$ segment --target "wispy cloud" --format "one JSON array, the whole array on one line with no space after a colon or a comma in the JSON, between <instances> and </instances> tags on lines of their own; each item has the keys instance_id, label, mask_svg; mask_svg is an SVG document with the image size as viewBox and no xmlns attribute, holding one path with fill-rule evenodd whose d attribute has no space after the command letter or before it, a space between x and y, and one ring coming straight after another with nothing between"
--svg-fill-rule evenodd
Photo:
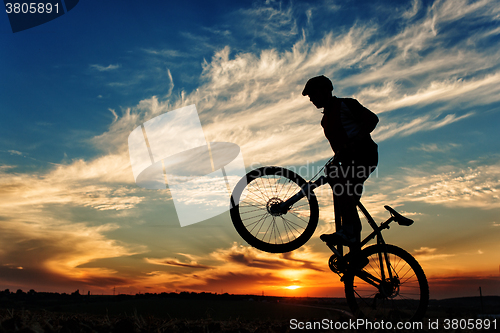
<instances>
[{"instance_id":1,"label":"wispy cloud","mask_svg":"<svg viewBox=\"0 0 500 333\"><path fill-rule=\"evenodd\" d=\"M9 153L14 155L23 156L23 153L15 150L8 150Z\"/></svg>"},{"instance_id":2,"label":"wispy cloud","mask_svg":"<svg viewBox=\"0 0 500 333\"><path fill-rule=\"evenodd\" d=\"M454 254L442 254L436 253L437 249L436 248L422 247L419 249L415 249L412 253L419 262L429 261L432 260L442 260L454 256Z\"/></svg>"},{"instance_id":3,"label":"wispy cloud","mask_svg":"<svg viewBox=\"0 0 500 333\"><path fill-rule=\"evenodd\" d=\"M94 227L81 223L63 220L56 220L38 209L42 219L38 220L35 214L23 214L23 219L14 219L2 222L0 239L2 244L0 258L3 263L12 263L9 265L0 267L3 284L16 286L24 289L33 288L33 282L29 276L37 275L37 284L44 289L54 290L54 283L59 284L58 290L62 291L72 288L78 288L83 284L92 285L96 288L105 287L102 279L120 279L113 276L115 271L109 268L87 269L77 267L93 259L129 255L138 250L108 239L103 233L118 229L116 225L111 224ZM16 267L22 265L23 271L12 270L12 264ZM127 279L121 279L123 283Z\"/></svg>"},{"instance_id":4,"label":"wispy cloud","mask_svg":"<svg viewBox=\"0 0 500 333\"><path fill-rule=\"evenodd\" d=\"M291 38L295 37L298 33L298 27L294 16L292 4L285 5L281 2L269 1L263 4L256 3L251 9L243 9L235 13L236 19L240 21L241 26L244 27L248 34L253 35L254 38L262 40L270 44L280 44L287 41Z\"/></svg>"},{"instance_id":5,"label":"wispy cloud","mask_svg":"<svg viewBox=\"0 0 500 333\"><path fill-rule=\"evenodd\" d=\"M60 164L46 172L26 174L15 172L14 168L0 168L0 203L2 224L0 262L12 262L24 268L24 275L3 272L1 276L4 284L25 288L33 288L33 283L27 276L38 276L39 285L54 290L54 283L59 284L60 291L79 288L83 285L92 285L96 288L104 287L109 283L130 283L129 278L115 277L116 271L108 267L96 268L83 268L79 266L93 260L104 258L125 256L144 251L145 246L128 244L109 238L107 234L120 228L120 225L113 223L119 216L126 217L119 211L127 211L143 201L144 197L137 193L138 189L134 186L128 159L123 160L121 155L107 155L89 162L77 160L69 164ZM115 211L106 222L99 222L98 214L91 218L93 212Z\"/></svg>"},{"instance_id":6,"label":"wispy cloud","mask_svg":"<svg viewBox=\"0 0 500 333\"><path fill-rule=\"evenodd\" d=\"M103 72L115 70L121 67L120 63L115 65L111 64L107 66L104 66L96 64L91 64L90 67L91 68L101 72Z\"/></svg>"},{"instance_id":7,"label":"wispy cloud","mask_svg":"<svg viewBox=\"0 0 500 333\"><path fill-rule=\"evenodd\" d=\"M149 54L175 58L176 57L185 57L190 55L188 54L186 54L174 49L162 49L158 50L152 49L144 49L144 53L145 52Z\"/></svg>"},{"instance_id":8,"label":"wispy cloud","mask_svg":"<svg viewBox=\"0 0 500 333\"><path fill-rule=\"evenodd\" d=\"M35 161L40 162L46 163L57 166L61 164L45 161L41 160L37 158L31 157L28 153L10 149L11 150L0 150L0 153L7 153L13 156L18 156ZM1 168L0 166L0 171L3 167L5 171L6 170L14 167L8 166L2 166Z\"/></svg>"},{"instance_id":9,"label":"wispy cloud","mask_svg":"<svg viewBox=\"0 0 500 333\"><path fill-rule=\"evenodd\" d=\"M457 148L461 146L460 144L451 143L445 144L441 144L439 145L435 143L430 143L432 144L421 144L420 146L407 148L410 150L418 150L431 153L438 152L440 153L449 151L453 149Z\"/></svg>"},{"instance_id":10,"label":"wispy cloud","mask_svg":"<svg viewBox=\"0 0 500 333\"><path fill-rule=\"evenodd\" d=\"M373 133L374 139L378 142L388 139L397 135L402 136L407 136L418 132L434 130L471 116L475 113L471 112L461 116L457 116L454 114L449 114L442 118L435 116L427 115L413 119L406 123L392 123L379 125Z\"/></svg>"},{"instance_id":11,"label":"wispy cloud","mask_svg":"<svg viewBox=\"0 0 500 333\"><path fill-rule=\"evenodd\" d=\"M402 17L406 19L409 19L413 17L417 14L420 9L422 4L421 4L420 0L413 0L411 8L406 11L402 14Z\"/></svg>"},{"instance_id":12,"label":"wispy cloud","mask_svg":"<svg viewBox=\"0 0 500 333\"><path fill-rule=\"evenodd\" d=\"M394 197L399 201L413 201L444 205L450 207L473 207L485 209L495 209L500 207L500 200L499 196L500 186L500 168L496 165L483 165L475 167L465 167L463 168L456 166L441 167L448 170L443 172L427 171L412 168L405 170L408 172L403 176L399 175L400 179L399 183L395 182L392 183L393 189L389 195Z\"/></svg>"},{"instance_id":13,"label":"wispy cloud","mask_svg":"<svg viewBox=\"0 0 500 333\"><path fill-rule=\"evenodd\" d=\"M15 173L8 169L0 169L0 183L3 189L0 195L2 199L0 205L5 214L10 214L14 215L20 212L27 214L47 205L57 204L76 205L102 210L115 209L113 210L128 209L143 201L143 197L134 193L138 190L134 187L127 188L125 184L133 184L129 161L125 156L113 155L108 155L89 162L78 160L68 165L64 164L57 165L54 169L43 175L30 175Z\"/></svg>"},{"instance_id":14,"label":"wispy cloud","mask_svg":"<svg viewBox=\"0 0 500 333\"><path fill-rule=\"evenodd\" d=\"M311 281L314 276L318 277L324 270L321 264L325 259L314 253L308 248L304 247L294 252L278 256L260 251L248 246L240 246L235 243L228 248L220 248L204 257L197 256L195 261L185 263L173 258L161 259L150 261L156 264L162 265L179 266L191 271L179 273L158 272L150 276L150 284L162 284L167 280L170 288L179 288L191 290L219 290L223 288L231 292L251 292L258 293L263 289L270 290L282 290L286 286L293 284L306 284L306 281ZM205 267L202 261L211 261L211 265ZM317 284L325 283L322 281Z\"/></svg>"},{"instance_id":15,"label":"wispy cloud","mask_svg":"<svg viewBox=\"0 0 500 333\"><path fill-rule=\"evenodd\" d=\"M422 106L444 101L451 102L450 106L455 106L460 102L469 104L473 100L475 105L481 105L488 104L499 101L500 99L496 94L500 88L497 88L497 84L500 83L500 71L489 75L469 80L457 79L451 80L446 78L442 81L435 81L431 82L420 90L411 95L407 95L400 87L398 92L394 90L395 85L386 84L383 89L377 90L361 91L361 96L387 96L392 95L392 98L383 99L383 102L373 103L378 110L390 111L412 106ZM479 99L480 96L485 97Z\"/></svg>"},{"instance_id":16,"label":"wispy cloud","mask_svg":"<svg viewBox=\"0 0 500 333\"><path fill-rule=\"evenodd\" d=\"M345 34L327 33L319 40L308 40L304 35L296 34L298 39L290 49L280 50L272 48L260 50L258 54L251 52L233 53L228 46L216 52L211 60L203 62L202 83L194 92L174 91L173 78L168 70L170 85L167 99L151 98L140 102L136 107L128 108L108 131L95 139L110 143L118 138L124 143L123 135L141 122L167 111L193 103L197 105L207 138L212 141L227 141L237 143L242 147L247 165L254 163L299 164L324 158L331 153L318 125L321 116L300 93L307 78L323 73L334 78L334 84L344 90L354 90L354 95L365 105L381 115L382 119L374 135L378 142L399 136L408 136L419 132L436 130L458 121L474 116L476 112L466 109L472 105L492 103L499 100L500 72L484 76L484 70L488 68L495 70L496 62L491 52L483 52L479 49L467 47L468 35L448 47L437 47L451 31L443 22L461 19L464 15L450 15L448 1L431 8L420 19L403 21L403 29L380 38L381 27L372 22L354 25ZM263 18L279 16L291 24L295 14L291 5L285 8L256 7L240 13L250 18L256 15ZM473 12L485 19L495 19L487 12L488 2L472 7L460 1L461 13ZM420 2L415 1L411 11L421 10ZM418 110L408 114L402 111L410 107ZM289 147L285 150L269 150L284 145ZM358 68L356 73L349 75L349 68ZM425 35L416 45L415 36ZM440 28L438 38L433 31ZM167 50L170 55L177 55Z\"/></svg>"},{"instance_id":17,"label":"wispy cloud","mask_svg":"<svg viewBox=\"0 0 500 333\"><path fill-rule=\"evenodd\" d=\"M118 119L118 115L116 113L114 109L108 108L108 109L112 114L114 118L114 122L115 121Z\"/></svg>"},{"instance_id":18,"label":"wispy cloud","mask_svg":"<svg viewBox=\"0 0 500 333\"><path fill-rule=\"evenodd\" d=\"M183 262L176 258L167 258L159 259L145 258L146 262L151 264L160 265L172 266L177 267L181 267L197 269L210 269L211 267L206 265L202 265L194 261L187 262Z\"/></svg>"}]
</instances>

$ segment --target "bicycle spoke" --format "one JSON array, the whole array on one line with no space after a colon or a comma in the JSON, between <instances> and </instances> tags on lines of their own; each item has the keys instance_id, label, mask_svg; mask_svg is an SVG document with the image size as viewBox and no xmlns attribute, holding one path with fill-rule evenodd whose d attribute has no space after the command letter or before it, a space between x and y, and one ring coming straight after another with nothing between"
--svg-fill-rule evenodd
<instances>
[{"instance_id":1,"label":"bicycle spoke","mask_svg":"<svg viewBox=\"0 0 500 333\"><path fill-rule=\"evenodd\" d=\"M281 237L281 233L279 231L278 224L277 226L276 219L274 219L274 221L276 224L276 229L278 233L279 237L279 240L280 238L282 245L283 243L283 239Z\"/></svg>"},{"instance_id":2,"label":"bicycle spoke","mask_svg":"<svg viewBox=\"0 0 500 333\"><path fill-rule=\"evenodd\" d=\"M293 232L292 233L291 228L293 228L296 232L296 233L300 235L301 234L293 225L293 224L289 223L291 222L285 219L283 220L287 223L288 227L290 230L295 239L297 238Z\"/></svg>"},{"instance_id":3,"label":"bicycle spoke","mask_svg":"<svg viewBox=\"0 0 500 333\"><path fill-rule=\"evenodd\" d=\"M285 194L283 195L284 201L288 200L294 193L295 195L295 192L291 192L293 193L289 196L289 193L292 188L296 188L298 190L296 191L297 193L300 188L299 186L295 184L297 186L291 186L291 183L289 187L288 185L288 188Z\"/></svg>"},{"instance_id":4,"label":"bicycle spoke","mask_svg":"<svg viewBox=\"0 0 500 333\"><path fill-rule=\"evenodd\" d=\"M266 210L266 206L264 205L257 205L250 203L245 202L243 206L241 203L239 205L240 209L243 208L251 207L255 207L263 210Z\"/></svg>"},{"instance_id":5,"label":"bicycle spoke","mask_svg":"<svg viewBox=\"0 0 500 333\"><path fill-rule=\"evenodd\" d=\"M259 208L260 207L264 206L265 207L267 202L261 203L263 202L260 202L255 199L248 196L244 199L248 199L253 201L258 204L259 204ZM248 204L250 204L249 202Z\"/></svg>"},{"instance_id":6,"label":"bicycle spoke","mask_svg":"<svg viewBox=\"0 0 500 333\"><path fill-rule=\"evenodd\" d=\"M290 211L293 209L297 209L297 208L305 206L309 206L309 203L307 202L299 206L292 206L292 209Z\"/></svg>"},{"instance_id":7,"label":"bicycle spoke","mask_svg":"<svg viewBox=\"0 0 500 333\"><path fill-rule=\"evenodd\" d=\"M252 182L247 185L251 186L256 189L256 192L250 192L250 188L248 188L248 192L249 192L254 195L261 198L265 202L267 202L269 199L266 195L261 189L259 185L255 182L255 183ZM261 195L258 195L257 192L258 191Z\"/></svg>"},{"instance_id":8,"label":"bicycle spoke","mask_svg":"<svg viewBox=\"0 0 500 333\"><path fill-rule=\"evenodd\" d=\"M251 217L244 219L241 220L243 221L247 221L247 220L255 218L261 216L269 215L269 213L267 213L267 210L266 212L260 215Z\"/></svg>"},{"instance_id":9,"label":"bicycle spoke","mask_svg":"<svg viewBox=\"0 0 500 333\"><path fill-rule=\"evenodd\" d=\"M288 219L284 218L289 224L293 226L294 225L302 229L306 229L305 228L295 223Z\"/></svg>"},{"instance_id":10,"label":"bicycle spoke","mask_svg":"<svg viewBox=\"0 0 500 333\"><path fill-rule=\"evenodd\" d=\"M280 195L282 191L286 184L291 184L292 182L288 179L286 179L283 183L280 189L277 193L276 196L279 197L280 197Z\"/></svg>"},{"instance_id":11,"label":"bicycle spoke","mask_svg":"<svg viewBox=\"0 0 500 333\"><path fill-rule=\"evenodd\" d=\"M273 187L270 180L270 177L267 177L267 182L268 180L269 187L271 194L273 194L273 190L272 192Z\"/></svg>"},{"instance_id":12,"label":"bicycle spoke","mask_svg":"<svg viewBox=\"0 0 500 333\"><path fill-rule=\"evenodd\" d=\"M284 202L299 191L301 186L306 184L305 180L292 171L277 167L263 167L249 172L239 185L236 192L231 196L239 199L239 204L230 210L231 218L239 234L251 245L264 251L275 253L282 253L292 251L305 243L313 234L318 222L318 204L315 195L308 196L286 212L280 212L278 205Z\"/></svg>"},{"instance_id":13,"label":"bicycle spoke","mask_svg":"<svg viewBox=\"0 0 500 333\"><path fill-rule=\"evenodd\" d=\"M296 233L300 235L300 232L293 226L296 225L296 224L291 221L287 219L283 218L283 219L290 230L291 231L293 227L293 231L294 229ZM297 227L304 229L304 228L301 227L297 225ZM293 235L293 232L292 233Z\"/></svg>"},{"instance_id":14,"label":"bicycle spoke","mask_svg":"<svg viewBox=\"0 0 500 333\"><path fill-rule=\"evenodd\" d=\"M300 188L288 179L283 180L275 175L271 177L266 177L265 181L262 176L259 183L256 179L250 183L250 188L245 200L244 204L239 207L256 208L254 209L240 211L240 215L257 214L260 210L264 213L241 220L244 221L250 220L258 218L258 220L244 226L253 234L256 227L260 227L257 233L258 238L273 244L284 244L286 240L290 241L296 239L302 233L298 230L305 230L305 227L298 224L298 222L307 224L310 222L300 215L304 211L299 209L309 207L309 203L307 200L298 206L295 206L287 212L294 217L295 222L281 215L282 226L279 225L274 217L270 220L263 237L259 236L260 232L266 221L268 215L267 210L267 204L266 200L272 196L276 198L287 197L293 188L296 187L298 192Z\"/></svg>"},{"instance_id":15,"label":"bicycle spoke","mask_svg":"<svg viewBox=\"0 0 500 333\"><path fill-rule=\"evenodd\" d=\"M257 207L261 209L265 209L265 205L256 205L249 202L240 202L240 204L238 205L240 208L253 207Z\"/></svg>"},{"instance_id":16,"label":"bicycle spoke","mask_svg":"<svg viewBox=\"0 0 500 333\"><path fill-rule=\"evenodd\" d=\"M264 224L267 217L266 215L263 215L256 221L246 225L245 227L248 229L248 228L253 227L249 230L250 234L256 227L257 226L262 222Z\"/></svg>"},{"instance_id":17,"label":"bicycle spoke","mask_svg":"<svg viewBox=\"0 0 500 333\"><path fill-rule=\"evenodd\" d=\"M283 221L283 223L287 237L288 237L288 242L290 242L290 238L289 233L287 229L287 223L285 219L281 216L281 217ZM290 231L291 233L291 229L289 229Z\"/></svg>"},{"instance_id":18,"label":"bicycle spoke","mask_svg":"<svg viewBox=\"0 0 500 333\"><path fill-rule=\"evenodd\" d=\"M270 223L269 226L266 231L262 239L265 240L265 238L267 234L267 233L269 230L269 229L272 225L272 223Z\"/></svg>"},{"instance_id":19,"label":"bicycle spoke","mask_svg":"<svg viewBox=\"0 0 500 333\"><path fill-rule=\"evenodd\" d=\"M259 198L264 202L268 202L268 197L265 192L265 186L263 189L262 186L256 181L252 181L246 186L248 186L247 191L247 196L252 195Z\"/></svg>"},{"instance_id":20,"label":"bicycle spoke","mask_svg":"<svg viewBox=\"0 0 500 333\"><path fill-rule=\"evenodd\" d=\"M247 227L247 228L253 225L255 226L250 230L250 232L253 231L253 230L256 226L257 225L263 220L261 219L259 219L259 220L245 226Z\"/></svg>"},{"instance_id":21,"label":"bicycle spoke","mask_svg":"<svg viewBox=\"0 0 500 333\"><path fill-rule=\"evenodd\" d=\"M301 218L297 215L292 213L292 215L293 215L307 224L309 223L309 222Z\"/></svg>"},{"instance_id":22,"label":"bicycle spoke","mask_svg":"<svg viewBox=\"0 0 500 333\"><path fill-rule=\"evenodd\" d=\"M271 239L273 234L274 228L273 221L272 223L272 218L271 218L269 226L270 228L269 238L267 242L270 243L271 243ZM265 239L265 234L263 239L264 241Z\"/></svg>"},{"instance_id":23,"label":"bicycle spoke","mask_svg":"<svg viewBox=\"0 0 500 333\"><path fill-rule=\"evenodd\" d=\"M345 281L346 295L349 305L355 314L373 320L396 320L405 321L422 319L428 300L428 287L425 276L421 268L411 255L399 248L392 245L374 245L362 250L369 260L367 265L362 271L351 276ZM381 255L385 257L381 265L379 260ZM380 277L377 282L376 276ZM387 275L388 271L392 275Z\"/></svg>"},{"instance_id":24,"label":"bicycle spoke","mask_svg":"<svg viewBox=\"0 0 500 333\"><path fill-rule=\"evenodd\" d=\"M266 210L267 209L259 208L254 210L253 210L240 213L240 214L244 215L242 214L247 214L253 212L262 210Z\"/></svg>"},{"instance_id":25,"label":"bicycle spoke","mask_svg":"<svg viewBox=\"0 0 500 333\"><path fill-rule=\"evenodd\" d=\"M412 271L411 267L408 267L407 271L402 275L400 276L400 280L404 278L405 278L405 277L408 273L412 272Z\"/></svg>"},{"instance_id":26,"label":"bicycle spoke","mask_svg":"<svg viewBox=\"0 0 500 333\"><path fill-rule=\"evenodd\" d=\"M263 178L259 178L264 189L266 189L266 186ZM267 201L271 198L268 196L268 192L266 191L267 192L262 192L265 197L266 197Z\"/></svg>"},{"instance_id":27,"label":"bicycle spoke","mask_svg":"<svg viewBox=\"0 0 500 333\"><path fill-rule=\"evenodd\" d=\"M265 213L267 214L263 214L262 216L259 220L251 224L255 224L254 227L248 232L252 233L252 231L257 227L255 226L259 225L261 221L262 222L261 227L260 227L258 232L257 231L257 235L258 233L262 227L264 224L266 219L269 214ZM246 227L248 231L248 226L246 226Z\"/></svg>"},{"instance_id":28,"label":"bicycle spoke","mask_svg":"<svg viewBox=\"0 0 500 333\"><path fill-rule=\"evenodd\" d=\"M277 240L276 225L275 218L273 215L272 223L272 227L271 236L274 232L274 244L277 244ZM269 242L271 242L271 238L270 236Z\"/></svg>"}]
</instances>

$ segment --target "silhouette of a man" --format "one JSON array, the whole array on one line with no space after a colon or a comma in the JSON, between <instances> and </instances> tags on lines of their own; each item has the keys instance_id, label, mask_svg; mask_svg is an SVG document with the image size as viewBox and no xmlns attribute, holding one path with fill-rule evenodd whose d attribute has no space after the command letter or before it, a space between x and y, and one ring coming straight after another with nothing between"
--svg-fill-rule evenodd
<instances>
[{"instance_id":1,"label":"silhouette of a man","mask_svg":"<svg viewBox=\"0 0 500 333\"><path fill-rule=\"evenodd\" d=\"M309 79L302 93L303 96L309 96L310 100L318 109L323 108L323 117L321 121L321 125L335 155L338 163L327 165L326 170L328 181L333 190L334 206L341 219L341 229L332 234L324 234L320 236L323 241L334 244L341 244L349 247L352 254L360 253L360 243L361 223L356 206L361 196L364 182L375 169L378 163L378 146L372 139L370 135L378 123L378 116L361 105L357 100L349 98L339 98L332 96L333 86L330 80L323 75Z\"/></svg>"}]
</instances>

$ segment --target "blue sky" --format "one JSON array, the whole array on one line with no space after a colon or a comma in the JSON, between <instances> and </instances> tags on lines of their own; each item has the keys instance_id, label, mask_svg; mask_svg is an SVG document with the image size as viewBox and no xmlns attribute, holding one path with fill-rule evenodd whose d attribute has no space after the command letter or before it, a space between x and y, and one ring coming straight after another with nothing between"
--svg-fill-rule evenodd
<instances>
[{"instance_id":1,"label":"blue sky","mask_svg":"<svg viewBox=\"0 0 500 333\"><path fill-rule=\"evenodd\" d=\"M380 159L378 173L368 181L363 201L379 220L387 217L382 205L390 204L417 220L411 228L391 228L386 238L416 255L431 280L431 297L473 296L481 284L485 293L498 294L500 254L497 239L500 232L499 166L500 74L499 62L500 6L494 1L458 1L326 1L316 2L261 1L145 2L122 1L119 6L96 1L81 1L72 11L46 24L13 34L6 15L0 19L1 58L0 103L0 176L2 195L0 250L0 287L58 291L90 289L107 292L115 286L124 292L186 290L220 291L221 286L233 293L268 291L279 295L285 285L302 283L296 294L336 295L342 286L326 270L327 250L317 236L333 230L330 192L320 189L321 219L315 237L290 257L269 255L248 247L233 229L227 213L194 226L180 229L169 193L140 189L135 185L128 156L127 136L135 127L157 115L195 103L208 141L228 141L240 145L247 169L260 165L309 166L304 177L332 155L320 125L321 113L300 94L308 78L322 74L332 78L336 96L353 97L378 114L381 121L372 136L379 143ZM266 268L248 264L265 261ZM248 260L235 262L235 253Z\"/></svg>"}]
</instances>

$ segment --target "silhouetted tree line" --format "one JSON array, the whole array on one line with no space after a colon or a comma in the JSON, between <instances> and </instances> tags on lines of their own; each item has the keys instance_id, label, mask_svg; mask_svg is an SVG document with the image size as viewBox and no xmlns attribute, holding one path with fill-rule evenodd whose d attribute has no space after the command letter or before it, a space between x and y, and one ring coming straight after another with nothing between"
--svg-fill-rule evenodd
<instances>
[{"instance_id":1,"label":"silhouetted tree line","mask_svg":"<svg viewBox=\"0 0 500 333\"><path fill-rule=\"evenodd\" d=\"M47 292L38 292L31 288L28 292L24 292L23 290L19 289L15 292L8 290L10 289L6 289L0 292L0 299L22 299L45 298L74 298L82 296L78 290L70 294L65 293Z\"/></svg>"},{"instance_id":2,"label":"silhouetted tree line","mask_svg":"<svg viewBox=\"0 0 500 333\"><path fill-rule=\"evenodd\" d=\"M8 288L0 292L0 306L5 305L6 302L17 301L31 302L36 301L50 300L69 301L67 302L82 301L99 302L100 300L113 301L122 301L136 299L148 299L169 298L199 300L232 300L236 301L240 300L253 301L276 302L303 303L314 304L328 302L332 302L332 299L326 298L290 297L251 295L236 295L227 293L195 292L190 292L184 291L178 292L146 293L138 293L134 295L123 294L113 295L93 295L89 292L83 295L77 290L69 294L65 293L49 292L38 292L32 289L27 292L19 289L15 292L11 292ZM344 303L345 299L338 299L337 303L341 301Z\"/></svg>"},{"instance_id":3,"label":"silhouetted tree line","mask_svg":"<svg viewBox=\"0 0 500 333\"><path fill-rule=\"evenodd\" d=\"M0 300L5 299L18 299L22 300L33 299L73 299L98 298L102 297L120 299L166 298L164 297L172 298L195 299L233 299L237 300L246 299L250 297L257 298L271 298L267 296L235 295L227 293L222 294L206 292L188 292L184 291L177 293L178 292L146 293L138 293L134 295L123 294L119 294L115 296L109 295L91 295L89 291L87 295L82 295L78 289L70 294L53 292L38 292L31 288L27 293L20 289L15 292L5 289L4 291L0 291Z\"/></svg>"}]
</instances>

